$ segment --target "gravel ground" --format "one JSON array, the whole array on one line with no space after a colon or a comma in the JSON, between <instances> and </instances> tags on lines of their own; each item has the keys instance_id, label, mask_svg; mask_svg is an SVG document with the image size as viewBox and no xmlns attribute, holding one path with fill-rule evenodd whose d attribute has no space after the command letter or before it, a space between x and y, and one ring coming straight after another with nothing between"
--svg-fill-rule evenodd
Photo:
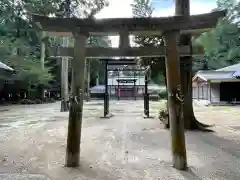
<instances>
[{"instance_id":1,"label":"gravel ground","mask_svg":"<svg viewBox=\"0 0 240 180\"><path fill-rule=\"evenodd\" d=\"M0 179L7 180L20 180L24 179L37 180L83 180L139 180L143 179L150 180L155 180L159 179L164 180L174 179L179 180L185 179L190 180L208 180L212 179L219 180L240 180L240 147L239 143L240 137L240 122L237 122L237 118L240 112L238 107L226 108L209 107L195 106L196 117L203 122L216 125L213 129L215 133L190 132L186 132L186 140L189 170L188 172L178 171L171 166L171 153L169 140L170 136L168 131L163 129L163 127L157 119L146 119L142 118L143 106L143 101L113 101L110 105L110 111L115 115L109 119L100 119L103 113L103 105L101 101L94 101L84 104L84 112L81 149L81 167L73 169L64 167L66 143L67 125L68 113L59 113L60 103L25 106L16 106L0 107L1 114L0 121L0 140L1 144L0 153ZM156 116L156 102L151 104L151 114Z\"/></svg>"}]
</instances>

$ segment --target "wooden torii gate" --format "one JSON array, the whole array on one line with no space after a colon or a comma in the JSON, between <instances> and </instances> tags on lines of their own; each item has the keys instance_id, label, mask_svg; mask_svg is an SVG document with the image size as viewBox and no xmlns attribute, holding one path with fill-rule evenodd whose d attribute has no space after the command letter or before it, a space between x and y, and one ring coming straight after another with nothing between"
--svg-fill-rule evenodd
<instances>
[{"instance_id":1,"label":"wooden torii gate","mask_svg":"<svg viewBox=\"0 0 240 180\"><path fill-rule=\"evenodd\" d=\"M178 46L179 35L193 33L197 31L206 31L215 26L219 18L225 16L225 11L217 11L212 13L190 16L181 16L150 18L128 18L106 19L87 19L65 18L53 18L37 15L32 15L33 19L39 26L43 30L49 32L56 32L71 36L75 38L74 48L60 48L58 56L68 56L73 57L72 66L72 94L70 98L70 106L67 145L66 166L71 167L79 166L81 131L84 91L84 74L86 57L99 57L103 58L121 56L119 57L154 56L165 56L168 82L169 104L169 118L171 126L171 136L172 146L173 164L175 168L182 169L186 169L186 156L184 132L183 124L180 120L180 103L177 98L181 89L179 61L180 56L186 56L191 54L189 46ZM163 35L165 39L165 47L152 48L136 47L130 47L129 42L129 34L136 35ZM120 44L119 48L86 48L85 44L88 37L96 35L120 35ZM77 70L80 66L83 71Z\"/></svg>"}]
</instances>

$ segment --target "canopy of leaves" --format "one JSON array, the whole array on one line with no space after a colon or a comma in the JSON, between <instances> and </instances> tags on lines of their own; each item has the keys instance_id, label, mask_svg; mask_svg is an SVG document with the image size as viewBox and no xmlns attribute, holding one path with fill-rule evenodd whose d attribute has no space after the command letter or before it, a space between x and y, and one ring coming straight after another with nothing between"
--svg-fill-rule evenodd
<instances>
[{"instance_id":1,"label":"canopy of leaves","mask_svg":"<svg viewBox=\"0 0 240 180\"><path fill-rule=\"evenodd\" d=\"M216 69L238 63L240 60L240 31L238 23L240 15L239 7L240 3L233 0L217 0L218 9L228 9L227 17L219 21L218 25L214 29L209 32L203 33L196 41L196 43L204 47L205 55L205 59L207 63L208 69Z\"/></svg>"},{"instance_id":2,"label":"canopy of leaves","mask_svg":"<svg viewBox=\"0 0 240 180\"><path fill-rule=\"evenodd\" d=\"M3 77L13 86L8 90L10 94L11 89L22 89L29 90L33 88L37 89L41 85L47 85L51 82L56 82L60 85L60 66L56 62L56 60L46 56L45 63L45 69L42 69L40 58L40 46L43 41L46 46L46 55L48 54L48 50L50 45L50 38L46 38L42 39L41 33L31 21L31 19L27 13L27 11L44 15L59 16L64 17L67 15L73 17L86 17L91 18L109 3L104 0L21 0L17 1L13 0L0 0L0 61L5 63L16 70L13 75L8 77ZM107 38L97 37L90 40L90 44L98 46L107 46L109 42Z\"/></svg>"}]
</instances>

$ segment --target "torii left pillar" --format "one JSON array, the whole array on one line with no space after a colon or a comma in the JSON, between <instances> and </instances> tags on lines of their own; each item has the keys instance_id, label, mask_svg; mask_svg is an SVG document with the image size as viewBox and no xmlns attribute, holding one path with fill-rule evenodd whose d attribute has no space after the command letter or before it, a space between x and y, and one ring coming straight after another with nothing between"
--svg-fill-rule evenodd
<instances>
[{"instance_id":1,"label":"torii left pillar","mask_svg":"<svg viewBox=\"0 0 240 180\"><path fill-rule=\"evenodd\" d=\"M183 170L187 169L187 162L185 142L184 125L182 114L181 86L180 75L179 49L178 46L180 31L174 30L173 31L164 33L164 37L166 45L166 56L165 60L166 68L167 83L168 99L168 107L170 126L171 138L172 150L173 166L178 169Z\"/></svg>"},{"instance_id":2,"label":"torii left pillar","mask_svg":"<svg viewBox=\"0 0 240 180\"><path fill-rule=\"evenodd\" d=\"M86 52L85 43L86 45L87 36L82 34L77 33L73 33L75 41L74 46L74 52L72 64L72 77L71 90L70 105L69 114L68 135L67 139L66 160L66 166L69 167L79 167L80 153L81 132L82 120L83 109L84 91L84 82L85 66L86 60L85 56Z\"/></svg>"}]
</instances>

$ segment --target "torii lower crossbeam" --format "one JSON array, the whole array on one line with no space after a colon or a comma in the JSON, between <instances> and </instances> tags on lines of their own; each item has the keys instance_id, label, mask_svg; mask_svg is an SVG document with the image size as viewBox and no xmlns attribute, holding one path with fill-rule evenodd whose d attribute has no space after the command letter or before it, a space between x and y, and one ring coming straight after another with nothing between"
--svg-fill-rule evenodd
<instances>
[{"instance_id":1,"label":"torii lower crossbeam","mask_svg":"<svg viewBox=\"0 0 240 180\"><path fill-rule=\"evenodd\" d=\"M86 48L86 57L91 58L101 58L122 57L165 57L166 47L153 47L149 48L135 47L131 47L123 49L119 48L104 48L99 47L95 48ZM58 47L51 47L50 50L50 56L55 57L73 57L74 48ZM180 46L179 48L181 57L182 56L191 56L192 54L191 50L189 46ZM196 56L203 54L203 52L201 51L195 51L193 55Z\"/></svg>"}]
</instances>

